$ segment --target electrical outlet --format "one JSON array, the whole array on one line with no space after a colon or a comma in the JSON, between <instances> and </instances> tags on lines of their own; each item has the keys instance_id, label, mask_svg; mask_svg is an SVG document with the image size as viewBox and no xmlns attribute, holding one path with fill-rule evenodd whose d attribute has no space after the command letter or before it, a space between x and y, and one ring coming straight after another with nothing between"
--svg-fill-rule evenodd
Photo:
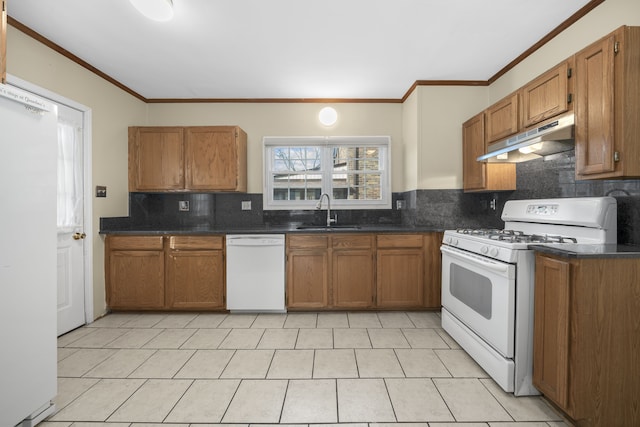
<instances>
[{"instance_id":1,"label":"electrical outlet","mask_svg":"<svg viewBox=\"0 0 640 427\"><path fill-rule=\"evenodd\" d=\"M96 197L106 198L107 196L107 187L105 186L96 186Z\"/></svg>"},{"instance_id":2,"label":"electrical outlet","mask_svg":"<svg viewBox=\"0 0 640 427\"><path fill-rule=\"evenodd\" d=\"M396 209L398 210L405 209L406 205L406 204L405 200L396 200Z\"/></svg>"},{"instance_id":3,"label":"electrical outlet","mask_svg":"<svg viewBox=\"0 0 640 427\"><path fill-rule=\"evenodd\" d=\"M241 210L251 210L251 201L242 201L241 204Z\"/></svg>"},{"instance_id":4,"label":"electrical outlet","mask_svg":"<svg viewBox=\"0 0 640 427\"><path fill-rule=\"evenodd\" d=\"M189 201L179 201L179 211L186 212L190 210L189 203Z\"/></svg>"}]
</instances>

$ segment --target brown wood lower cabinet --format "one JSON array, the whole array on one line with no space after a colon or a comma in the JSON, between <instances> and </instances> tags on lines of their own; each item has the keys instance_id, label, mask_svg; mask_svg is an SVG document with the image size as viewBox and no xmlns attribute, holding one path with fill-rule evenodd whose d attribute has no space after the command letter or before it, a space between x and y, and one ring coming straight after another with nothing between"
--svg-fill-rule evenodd
<instances>
[{"instance_id":1,"label":"brown wood lower cabinet","mask_svg":"<svg viewBox=\"0 0 640 427\"><path fill-rule=\"evenodd\" d=\"M340 308L366 308L374 306L373 295L374 265L373 246L373 235L360 235L333 236L331 240L332 256L332 306Z\"/></svg>"},{"instance_id":2,"label":"brown wood lower cabinet","mask_svg":"<svg viewBox=\"0 0 640 427\"><path fill-rule=\"evenodd\" d=\"M417 307L423 305L424 283L424 265L423 236L418 234L404 235L389 235L377 235L377 306L384 308Z\"/></svg>"},{"instance_id":3,"label":"brown wood lower cabinet","mask_svg":"<svg viewBox=\"0 0 640 427\"><path fill-rule=\"evenodd\" d=\"M581 427L640 426L640 412L637 405L640 400L640 311L640 258L566 258L537 253L536 258L534 325L534 353L533 384Z\"/></svg>"},{"instance_id":4,"label":"brown wood lower cabinet","mask_svg":"<svg viewBox=\"0 0 640 427\"><path fill-rule=\"evenodd\" d=\"M287 235L287 307L294 308L308 308L313 309L327 307L329 303L328 295L329 289L329 270L328 237L321 235Z\"/></svg>"},{"instance_id":5,"label":"brown wood lower cabinet","mask_svg":"<svg viewBox=\"0 0 640 427\"><path fill-rule=\"evenodd\" d=\"M225 303L225 270L223 250L224 241L222 236L170 236L169 241L169 249L167 253L166 304L168 308L183 309L225 309Z\"/></svg>"},{"instance_id":6,"label":"brown wood lower cabinet","mask_svg":"<svg viewBox=\"0 0 640 427\"><path fill-rule=\"evenodd\" d=\"M154 236L108 235L105 240L106 301L109 308L115 310L172 310L225 309L224 236Z\"/></svg>"},{"instance_id":7,"label":"brown wood lower cabinet","mask_svg":"<svg viewBox=\"0 0 640 427\"><path fill-rule=\"evenodd\" d=\"M305 310L332 309L397 309L440 308L440 259L439 248L443 233L332 233L288 234L286 242L287 265L286 280L287 308ZM107 235L105 241L105 270L107 307L114 310L222 310L226 309L224 245L224 235L178 235L174 236L120 235Z\"/></svg>"},{"instance_id":8,"label":"brown wood lower cabinet","mask_svg":"<svg viewBox=\"0 0 640 427\"><path fill-rule=\"evenodd\" d=\"M164 307L164 263L163 240L162 236L107 236L105 252L106 256L106 293L107 305L113 309L159 309Z\"/></svg>"},{"instance_id":9,"label":"brown wood lower cabinet","mask_svg":"<svg viewBox=\"0 0 640 427\"><path fill-rule=\"evenodd\" d=\"M302 309L433 308L440 308L440 262L439 249L442 233L370 234L365 233L349 234L330 234L291 234L287 236L287 308L292 309Z\"/></svg>"}]
</instances>

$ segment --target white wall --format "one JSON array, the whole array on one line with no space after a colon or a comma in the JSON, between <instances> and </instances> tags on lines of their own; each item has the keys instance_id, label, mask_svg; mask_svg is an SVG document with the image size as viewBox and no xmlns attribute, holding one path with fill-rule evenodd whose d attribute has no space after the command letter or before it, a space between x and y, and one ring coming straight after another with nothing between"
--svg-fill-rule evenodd
<instances>
[{"instance_id":1,"label":"white wall","mask_svg":"<svg viewBox=\"0 0 640 427\"><path fill-rule=\"evenodd\" d=\"M487 104L488 87L460 86L420 86L418 90L418 105L419 139L417 157L418 166L417 189L455 189L462 188L462 133L461 124L471 117L484 109Z\"/></svg>"},{"instance_id":2,"label":"white wall","mask_svg":"<svg viewBox=\"0 0 640 427\"><path fill-rule=\"evenodd\" d=\"M403 104L403 110L402 114L403 122L403 143L402 148L403 170L403 183L404 181L403 191L414 190L418 188L418 150L420 129L419 110L418 102L419 96L419 90L414 90Z\"/></svg>"}]
</instances>

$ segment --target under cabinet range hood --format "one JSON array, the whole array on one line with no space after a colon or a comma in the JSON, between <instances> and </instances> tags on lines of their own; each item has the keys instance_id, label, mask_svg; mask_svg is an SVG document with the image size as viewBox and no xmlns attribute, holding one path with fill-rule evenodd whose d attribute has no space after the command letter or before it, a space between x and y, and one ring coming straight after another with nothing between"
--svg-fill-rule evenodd
<instances>
[{"instance_id":1,"label":"under cabinet range hood","mask_svg":"<svg viewBox=\"0 0 640 427\"><path fill-rule=\"evenodd\" d=\"M570 150L574 148L574 115L570 114L558 118L541 126L513 136L509 138L495 143L489 144L486 154L477 158L478 161L492 162L513 163L521 162L531 160L545 156Z\"/></svg>"}]
</instances>

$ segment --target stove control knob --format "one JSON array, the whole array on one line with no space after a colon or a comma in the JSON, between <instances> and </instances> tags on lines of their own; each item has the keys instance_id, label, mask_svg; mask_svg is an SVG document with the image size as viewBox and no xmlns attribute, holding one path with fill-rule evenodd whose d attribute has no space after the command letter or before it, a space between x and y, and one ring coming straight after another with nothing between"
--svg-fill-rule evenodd
<instances>
[{"instance_id":1,"label":"stove control knob","mask_svg":"<svg viewBox=\"0 0 640 427\"><path fill-rule=\"evenodd\" d=\"M480 250L483 254L487 254L489 250L490 249L486 246L482 246Z\"/></svg>"},{"instance_id":2,"label":"stove control knob","mask_svg":"<svg viewBox=\"0 0 640 427\"><path fill-rule=\"evenodd\" d=\"M451 236L447 238L447 243L453 246L457 246L458 244L458 240Z\"/></svg>"},{"instance_id":3,"label":"stove control knob","mask_svg":"<svg viewBox=\"0 0 640 427\"><path fill-rule=\"evenodd\" d=\"M498 248L493 247L490 251L490 255L494 257L497 256L499 251Z\"/></svg>"}]
</instances>

